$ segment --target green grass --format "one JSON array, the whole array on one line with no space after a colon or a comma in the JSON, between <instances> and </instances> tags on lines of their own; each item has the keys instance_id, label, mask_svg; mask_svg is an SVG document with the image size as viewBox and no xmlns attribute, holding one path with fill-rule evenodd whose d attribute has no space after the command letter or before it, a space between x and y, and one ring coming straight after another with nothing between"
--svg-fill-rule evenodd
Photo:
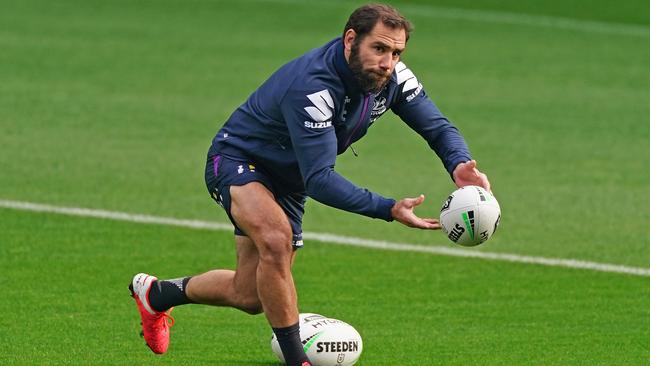
<instances>
[{"instance_id":1,"label":"green grass","mask_svg":"<svg viewBox=\"0 0 650 366\"><path fill-rule=\"evenodd\" d=\"M638 321L648 317L647 279L593 272L402 253L392 253L311 243L299 255L295 270L302 309L352 320L365 339L361 365L538 364L642 364L650 355L646 344L650 331ZM127 290L129 275L144 267L164 277L235 265L231 234L40 214L0 211L0 220L13 245L0 248L0 265L12 271L3 271L2 280L6 285L1 303L0 364L142 364L154 361L161 364L278 365L269 347L270 331L263 316L250 317L238 311L197 306L178 307L173 314L178 322L172 329L172 345L168 354L162 357L151 354L138 335L138 317ZM151 248L157 248L159 254L151 256Z\"/></svg>"},{"instance_id":2,"label":"green grass","mask_svg":"<svg viewBox=\"0 0 650 366\"><path fill-rule=\"evenodd\" d=\"M349 13L361 2L269 1L64 1L1 2L0 28L0 198L226 222L226 215L208 198L203 181L204 158L212 136L232 111L278 66L338 35ZM441 1L394 1L416 25L404 59L442 111L461 129L481 167L489 176L503 212L502 227L495 237L476 250L586 260L650 268L648 144L650 104L650 8L642 1L541 1ZM360 364L644 364L648 357L648 299L646 279L613 274L351 248L308 242L294 268L303 310L349 319L362 333L366 347ZM230 234L1 210L0 215L0 279L6 286L0 300L0 364L140 364L144 363L262 365L275 362L268 346L269 329L262 316L252 317L229 310L195 306L177 309L172 348L163 358L150 355L137 336L137 316L124 286L133 273L146 270L163 277L194 273L235 263ZM360 157L345 153L337 161L337 170L360 185L394 198L427 194L427 201L417 212L434 217L453 185L425 143L394 116L385 116L355 145ZM422 232L338 211L309 201L304 230L426 245L451 246L441 233ZM534 25L541 15L571 19L578 27L571 29ZM486 16L520 14L533 24L474 19L476 12ZM441 10L451 7L465 9L472 17L449 17ZM603 25L605 32L580 27L585 21ZM637 35L615 32L626 27L643 30ZM162 253L154 258L150 251L160 246Z\"/></svg>"}]
</instances>

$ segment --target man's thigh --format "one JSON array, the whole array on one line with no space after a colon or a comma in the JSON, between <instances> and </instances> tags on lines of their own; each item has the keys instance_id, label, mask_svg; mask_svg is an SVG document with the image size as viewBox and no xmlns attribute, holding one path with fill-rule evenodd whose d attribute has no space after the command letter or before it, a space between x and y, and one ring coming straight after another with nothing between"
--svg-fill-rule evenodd
<instances>
[{"instance_id":1,"label":"man's thigh","mask_svg":"<svg viewBox=\"0 0 650 366\"><path fill-rule=\"evenodd\" d=\"M287 215L276 201L274 195L262 184L258 182L251 182L240 186L229 186L230 206L230 213L236 225L248 236L255 242L264 235L273 232L286 233L289 239L292 231Z\"/></svg>"},{"instance_id":2,"label":"man's thigh","mask_svg":"<svg viewBox=\"0 0 650 366\"><path fill-rule=\"evenodd\" d=\"M206 185L213 199L223 207L235 228L235 235L242 236L251 235L242 226L249 224L253 226L249 230L254 229L256 225L266 224L279 225L281 216L285 216L289 220L292 236L292 243L295 249L302 247L302 219L306 197L305 192L285 192L281 190L282 183L276 182L260 167L255 166L252 162L236 160L224 156L218 155L208 159L206 166ZM232 215L234 191L240 191L237 211L242 215L237 221ZM283 211L283 215L275 213L277 206ZM243 223L249 219L255 219L255 222ZM254 182L260 185L248 185ZM269 197L274 203L268 202Z\"/></svg>"}]
</instances>

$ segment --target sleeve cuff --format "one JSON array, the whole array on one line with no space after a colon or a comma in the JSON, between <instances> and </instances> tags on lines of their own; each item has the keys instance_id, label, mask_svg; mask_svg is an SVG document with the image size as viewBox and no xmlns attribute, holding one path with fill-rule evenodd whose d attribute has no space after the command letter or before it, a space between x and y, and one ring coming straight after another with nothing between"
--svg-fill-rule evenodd
<instances>
[{"instance_id":1,"label":"sleeve cuff","mask_svg":"<svg viewBox=\"0 0 650 366\"><path fill-rule=\"evenodd\" d=\"M453 173L458 164L467 162L473 159L470 158L472 157L466 156L461 156L463 157L458 157L450 161L449 165L447 167L448 172L452 180L453 182L454 180Z\"/></svg>"},{"instance_id":2,"label":"sleeve cuff","mask_svg":"<svg viewBox=\"0 0 650 366\"><path fill-rule=\"evenodd\" d=\"M378 214L377 218L379 218L389 222L393 221L393 218L391 212L392 207L394 206L396 201L393 199L388 199L384 198L379 204L378 209Z\"/></svg>"}]
</instances>

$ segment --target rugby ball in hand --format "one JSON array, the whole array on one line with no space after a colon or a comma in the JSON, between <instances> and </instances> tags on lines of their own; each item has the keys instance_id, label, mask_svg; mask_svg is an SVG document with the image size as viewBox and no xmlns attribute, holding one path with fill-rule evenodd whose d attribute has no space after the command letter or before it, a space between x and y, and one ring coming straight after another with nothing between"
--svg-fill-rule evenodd
<instances>
[{"instance_id":1,"label":"rugby ball in hand","mask_svg":"<svg viewBox=\"0 0 650 366\"><path fill-rule=\"evenodd\" d=\"M350 366L355 364L362 353L363 345L361 337L354 327L340 320L312 313L300 313L300 336L303 347L313 366ZM273 334L271 342L271 348L281 362L285 361L275 334Z\"/></svg>"},{"instance_id":2,"label":"rugby ball in hand","mask_svg":"<svg viewBox=\"0 0 650 366\"><path fill-rule=\"evenodd\" d=\"M500 207L498 202L492 194L483 188L478 186L465 186L455 191L446 199L441 208L440 219L442 230L452 242L464 246L476 246L486 241L495 233L500 221Z\"/></svg>"}]
</instances>

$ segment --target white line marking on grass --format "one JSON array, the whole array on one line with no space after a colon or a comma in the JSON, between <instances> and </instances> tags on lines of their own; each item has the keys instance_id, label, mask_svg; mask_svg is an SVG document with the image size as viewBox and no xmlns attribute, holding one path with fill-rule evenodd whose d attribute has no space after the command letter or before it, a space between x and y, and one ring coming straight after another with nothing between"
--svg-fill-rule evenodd
<instances>
[{"instance_id":1,"label":"white line marking on grass","mask_svg":"<svg viewBox=\"0 0 650 366\"><path fill-rule=\"evenodd\" d=\"M60 214L85 217L97 218L140 223L174 226L197 229L220 230L234 230L231 224L193 220L189 220L129 213L103 210L72 207L65 207L26 202L7 200L0 200L0 207L9 208L18 210Z\"/></svg>"},{"instance_id":2,"label":"white line marking on grass","mask_svg":"<svg viewBox=\"0 0 650 366\"><path fill-rule=\"evenodd\" d=\"M307 232L302 235L306 239L325 243L384 250L426 253L440 255L529 264L590 270L639 276L650 277L650 268L632 267L627 266L570 259L565 259L525 256L513 254L484 252L466 249L436 246L429 246L383 241L338 235L327 233L313 233ZM139 223L154 224L183 227L185 228L229 231L233 229L231 224L145 215L102 210L71 207L65 207L26 202L7 200L0 200L0 207L19 210L106 219Z\"/></svg>"},{"instance_id":3,"label":"white line marking on grass","mask_svg":"<svg viewBox=\"0 0 650 366\"><path fill-rule=\"evenodd\" d=\"M583 20L574 18L540 15L493 10L472 9L448 7L442 7L424 4L397 4L398 9L408 15L420 16L432 18L459 20L488 23L506 24L538 27L606 34L645 37L650 37L650 27L645 25L601 21ZM263 2L291 4L311 7L315 5L339 7L352 10L354 7L345 2L333 1L326 2L318 1L319 2L300 0L256 0L252 2Z\"/></svg>"}]
</instances>

